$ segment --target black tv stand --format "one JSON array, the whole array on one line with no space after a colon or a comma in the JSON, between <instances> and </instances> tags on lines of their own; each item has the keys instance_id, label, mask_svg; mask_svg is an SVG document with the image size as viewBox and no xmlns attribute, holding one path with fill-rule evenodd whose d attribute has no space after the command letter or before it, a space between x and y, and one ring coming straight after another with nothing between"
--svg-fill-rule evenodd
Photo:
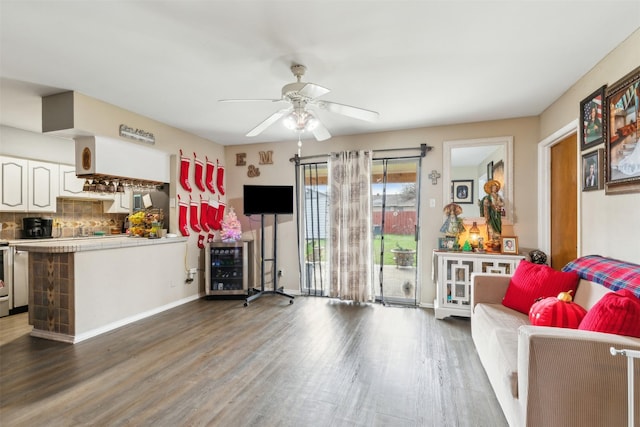
<instances>
[{"instance_id":1,"label":"black tv stand","mask_svg":"<svg viewBox=\"0 0 640 427\"><path fill-rule=\"evenodd\" d=\"M266 259L265 256L264 231L265 225L265 214L261 214L261 249L260 253L261 271L261 286L260 290L253 288L254 293L248 296L245 301L244 306L248 306L249 302L253 301L265 295L280 295L290 299L289 303L292 304L295 297L284 292L282 287L278 289L277 282L278 277L277 262L277 214L274 214L273 247L272 258ZM273 290L265 290L265 263L269 261L273 262Z\"/></svg>"}]
</instances>

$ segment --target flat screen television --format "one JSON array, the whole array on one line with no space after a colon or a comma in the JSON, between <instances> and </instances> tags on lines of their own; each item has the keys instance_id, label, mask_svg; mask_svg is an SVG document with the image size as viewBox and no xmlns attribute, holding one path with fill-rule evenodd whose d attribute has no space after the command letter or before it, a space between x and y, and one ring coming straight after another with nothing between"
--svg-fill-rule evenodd
<instances>
[{"instance_id":1,"label":"flat screen television","mask_svg":"<svg viewBox=\"0 0 640 427\"><path fill-rule=\"evenodd\" d=\"M244 185L243 192L243 215L281 214L293 214L294 199L293 196L293 186L271 185Z\"/></svg>"}]
</instances>

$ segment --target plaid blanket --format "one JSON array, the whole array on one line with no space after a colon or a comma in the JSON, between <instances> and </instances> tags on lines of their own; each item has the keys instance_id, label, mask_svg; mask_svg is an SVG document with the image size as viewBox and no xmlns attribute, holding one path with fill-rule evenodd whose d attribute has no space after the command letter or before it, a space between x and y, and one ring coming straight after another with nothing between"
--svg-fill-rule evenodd
<instances>
[{"instance_id":1,"label":"plaid blanket","mask_svg":"<svg viewBox=\"0 0 640 427\"><path fill-rule=\"evenodd\" d=\"M640 299L640 265L634 264L596 255L588 255L570 262L561 269L565 272L575 272L582 278L593 282L601 284L614 291L624 289L629 289Z\"/></svg>"}]
</instances>

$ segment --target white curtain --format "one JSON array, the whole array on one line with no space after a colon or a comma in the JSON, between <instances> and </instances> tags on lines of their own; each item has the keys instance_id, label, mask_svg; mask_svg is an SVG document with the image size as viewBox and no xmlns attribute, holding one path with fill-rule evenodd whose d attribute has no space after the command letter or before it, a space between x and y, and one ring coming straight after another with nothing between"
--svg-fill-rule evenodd
<instances>
[{"instance_id":1,"label":"white curtain","mask_svg":"<svg viewBox=\"0 0 640 427\"><path fill-rule=\"evenodd\" d=\"M372 240L371 199L371 173L372 151L351 151L331 154L329 162L329 222L330 238L328 244L330 289L329 296L356 302L364 302L372 300Z\"/></svg>"}]
</instances>

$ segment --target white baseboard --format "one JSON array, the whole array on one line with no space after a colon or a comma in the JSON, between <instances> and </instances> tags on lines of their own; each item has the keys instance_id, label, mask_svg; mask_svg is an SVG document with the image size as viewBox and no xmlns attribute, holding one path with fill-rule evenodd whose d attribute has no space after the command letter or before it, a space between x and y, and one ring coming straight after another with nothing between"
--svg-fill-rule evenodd
<instances>
[{"instance_id":1,"label":"white baseboard","mask_svg":"<svg viewBox=\"0 0 640 427\"><path fill-rule=\"evenodd\" d=\"M199 299L200 295L196 294L144 312L111 323L75 336L71 335L63 334L35 329L33 329L30 335L35 337L74 344L110 331L154 315L192 301Z\"/></svg>"}]
</instances>

